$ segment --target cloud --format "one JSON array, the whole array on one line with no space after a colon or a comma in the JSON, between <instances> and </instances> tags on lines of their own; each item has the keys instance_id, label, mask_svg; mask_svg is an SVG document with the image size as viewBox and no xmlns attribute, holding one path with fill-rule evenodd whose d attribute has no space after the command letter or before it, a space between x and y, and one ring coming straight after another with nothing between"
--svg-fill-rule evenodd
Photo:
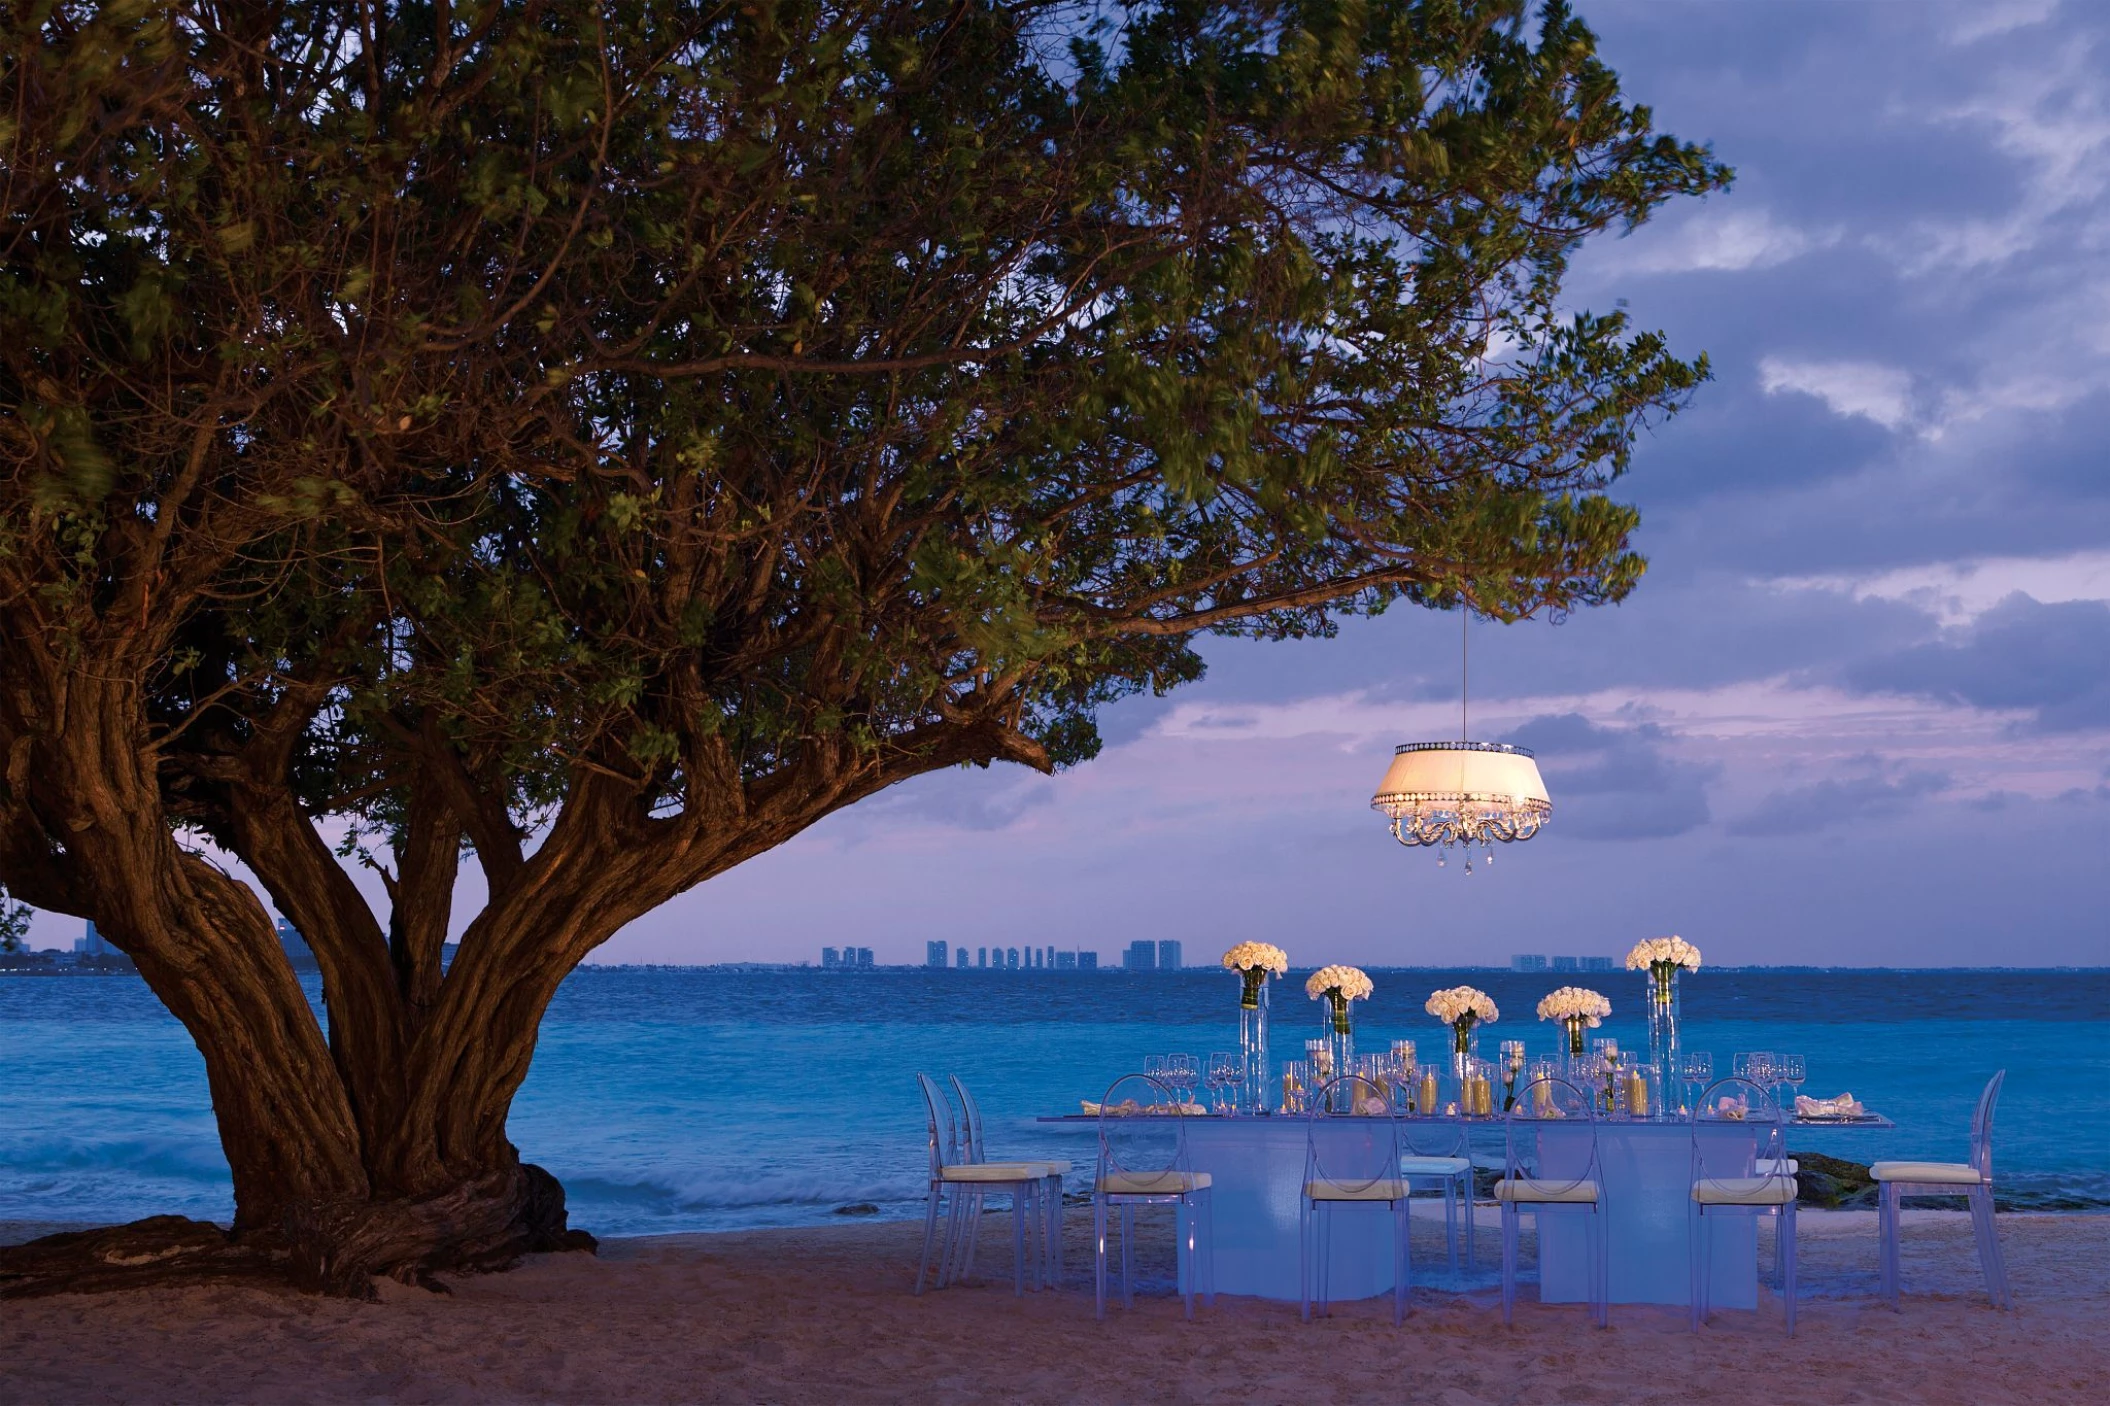
<instances>
[{"instance_id":1,"label":"cloud","mask_svg":"<svg viewBox=\"0 0 2110 1406\"><path fill-rule=\"evenodd\" d=\"M1779 578L1764 584L1785 591L1815 590L1848 595L1856 601L1879 600L1902 602L1932 614L1945 627L1966 624L2018 593L2047 604L2074 601L2110 601L2110 550L2090 550L2039 557L1992 557L1916 564L1882 571Z\"/></svg>"},{"instance_id":2,"label":"cloud","mask_svg":"<svg viewBox=\"0 0 2110 1406\"><path fill-rule=\"evenodd\" d=\"M1886 780L1883 765L1874 758L1861 758L1864 774L1857 778L1835 778L1770 793L1751 810L1728 825L1730 834L1745 837L1799 836L1875 818L1896 815L1914 807L1914 803L1951 789L1952 782L1944 772L1911 769Z\"/></svg>"},{"instance_id":3,"label":"cloud","mask_svg":"<svg viewBox=\"0 0 2110 1406\"><path fill-rule=\"evenodd\" d=\"M968 831L1002 831L1017 823L1029 812L1052 803L1055 791L1046 779L1015 766L997 765L987 768L961 767L913 779L847 812L848 827L863 837L876 830L894 831L904 826L931 826Z\"/></svg>"},{"instance_id":4,"label":"cloud","mask_svg":"<svg viewBox=\"0 0 2110 1406\"><path fill-rule=\"evenodd\" d=\"M1947 29L1945 37L1951 45L1965 46L2045 22L2058 12L2059 0L1973 0L1956 8L1962 13Z\"/></svg>"},{"instance_id":5,"label":"cloud","mask_svg":"<svg viewBox=\"0 0 2110 1406\"><path fill-rule=\"evenodd\" d=\"M1936 641L1882 655L1843 670L1847 684L1866 691L1915 695L1982 708L2028 710L2037 729L2056 732L2110 728L2110 602L2078 601L2045 604L2019 592Z\"/></svg>"},{"instance_id":6,"label":"cloud","mask_svg":"<svg viewBox=\"0 0 2110 1406\"><path fill-rule=\"evenodd\" d=\"M1770 268L1838 242L1837 231L1813 233L1781 221L1764 209L1730 209L1710 209L1658 230L1646 226L1634 235L1631 252L1609 254L1622 270L1646 274L1673 274L1693 272L1735 272Z\"/></svg>"},{"instance_id":7,"label":"cloud","mask_svg":"<svg viewBox=\"0 0 2110 1406\"><path fill-rule=\"evenodd\" d=\"M1673 740L1663 728L1650 722L1623 727L1598 725L1578 713L1535 716L1510 734L1520 744L1538 752L1562 832L1579 838L1602 840L1654 839L1682 834L1706 825L1711 817L1705 788L1720 768L1678 761L1668 753ZM1564 806L1564 797L1587 798Z\"/></svg>"},{"instance_id":8,"label":"cloud","mask_svg":"<svg viewBox=\"0 0 2110 1406\"><path fill-rule=\"evenodd\" d=\"M1814 396L1840 417L1862 417L1890 430L1898 430L1912 419L1912 375L1895 367L1856 361L1799 361L1767 356L1759 364L1759 383L1766 394L1799 393Z\"/></svg>"}]
</instances>

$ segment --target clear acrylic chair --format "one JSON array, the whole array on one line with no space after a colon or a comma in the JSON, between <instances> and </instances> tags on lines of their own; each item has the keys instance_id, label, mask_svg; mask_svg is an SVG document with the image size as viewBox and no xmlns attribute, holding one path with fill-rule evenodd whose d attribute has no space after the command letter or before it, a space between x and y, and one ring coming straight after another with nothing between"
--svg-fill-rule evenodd
<instances>
[{"instance_id":1,"label":"clear acrylic chair","mask_svg":"<svg viewBox=\"0 0 2110 1406\"><path fill-rule=\"evenodd\" d=\"M1038 1206L1046 1175L1037 1164L965 1162L952 1109L936 1082L920 1072L916 1078L926 1106L929 1159L926 1215L921 1258L914 1292L920 1295L931 1272L941 1207L949 1212L935 1280L939 1288L970 1274L974 1230L987 1194L1008 1195L1011 1199L1014 1248L1014 1294L1023 1295L1031 1264L1033 1287L1040 1288L1042 1255L1029 1262L1026 1241L1043 1223Z\"/></svg>"},{"instance_id":2,"label":"clear acrylic chair","mask_svg":"<svg viewBox=\"0 0 2110 1406\"><path fill-rule=\"evenodd\" d=\"M1972 1120L1970 1161L1964 1164L1896 1161L1877 1162L1871 1168L1871 1177L1880 1185L1880 1254L1882 1290L1885 1300L1896 1309L1900 1290L1899 1240L1902 1199L1905 1194L1965 1196L1969 1203L1980 1266L1994 1307L2013 1309L1995 1224L1992 1137L1994 1116L2005 1075L2004 1069L1995 1073L1983 1090Z\"/></svg>"},{"instance_id":3,"label":"clear acrylic chair","mask_svg":"<svg viewBox=\"0 0 2110 1406\"><path fill-rule=\"evenodd\" d=\"M1121 1229L1121 1286L1124 1305L1133 1306L1132 1263L1135 1208L1149 1204L1175 1207L1176 1255L1186 1314L1192 1318L1197 1287L1212 1307L1214 1302L1213 1237L1209 1173L1193 1169L1188 1150L1184 1109L1162 1081L1146 1075L1129 1075L1115 1081L1101 1101L1098 1156L1093 1193L1096 1316L1104 1319L1107 1293L1109 1218L1118 1209Z\"/></svg>"},{"instance_id":4,"label":"clear acrylic chair","mask_svg":"<svg viewBox=\"0 0 2110 1406\"><path fill-rule=\"evenodd\" d=\"M1748 1079L1734 1076L1710 1084L1691 1114L1692 1183L1688 1206L1688 1246L1691 1328L1697 1334L1708 1317L1711 1276L1711 1235L1706 1220L1730 1214L1779 1217L1776 1254L1782 1277L1787 1333L1794 1336L1796 1323L1796 1206L1799 1187L1784 1149L1781 1113L1768 1089ZM1756 1142L1721 1135L1730 1128L1752 1130ZM1722 1112L1722 1101L1728 1100L1737 1114L1733 1119Z\"/></svg>"},{"instance_id":5,"label":"clear acrylic chair","mask_svg":"<svg viewBox=\"0 0 2110 1406\"><path fill-rule=\"evenodd\" d=\"M1513 1324L1521 1214L1534 1213L1540 1228L1541 1280L1543 1289L1544 1231L1547 1216L1571 1215L1586 1218L1589 1300L1593 1320L1601 1327L1609 1327L1605 1198L1593 1099L1565 1078L1546 1076L1529 1080L1505 1117L1505 1175L1493 1188L1501 1213L1503 1241L1502 1283L1504 1325ZM1545 1154L1548 1145L1558 1147L1560 1156L1552 1160L1575 1170L1554 1170Z\"/></svg>"},{"instance_id":6,"label":"clear acrylic chair","mask_svg":"<svg viewBox=\"0 0 2110 1406\"><path fill-rule=\"evenodd\" d=\"M1470 1128L1462 1112L1409 1120L1401 1124L1402 1153L1400 1171L1409 1184L1418 1189L1434 1184L1442 1190L1445 1203L1445 1224L1449 1269L1455 1273L1459 1267L1460 1224L1459 1211L1463 1208L1465 1260L1467 1269L1474 1268L1473 1165L1470 1159Z\"/></svg>"},{"instance_id":7,"label":"clear acrylic chair","mask_svg":"<svg viewBox=\"0 0 2110 1406\"><path fill-rule=\"evenodd\" d=\"M1044 1220L1041 1227L1042 1273L1049 1283L1061 1285L1063 1270L1062 1241L1063 1177L1073 1169L1070 1161L1055 1159L1030 1159L1004 1164L1039 1170L1044 1178L1039 1198ZM983 1122L977 1101L956 1073L947 1077L959 1104L963 1135L962 1162L972 1165L991 1165L983 1135ZM970 1228L967 1261L971 1267L975 1232Z\"/></svg>"},{"instance_id":8,"label":"clear acrylic chair","mask_svg":"<svg viewBox=\"0 0 2110 1406\"><path fill-rule=\"evenodd\" d=\"M1321 1315L1328 1313L1329 1252L1334 1211L1341 1206L1385 1206L1392 1218L1394 1283L1393 1312L1395 1327L1404 1319L1408 1285L1411 1187L1399 1170L1402 1148L1399 1122L1384 1092L1371 1080L1348 1074L1321 1087L1307 1122L1307 1155L1300 1210L1300 1286L1303 1318L1310 1320L1315 1277Z\"/></svg>"}]
</instances>

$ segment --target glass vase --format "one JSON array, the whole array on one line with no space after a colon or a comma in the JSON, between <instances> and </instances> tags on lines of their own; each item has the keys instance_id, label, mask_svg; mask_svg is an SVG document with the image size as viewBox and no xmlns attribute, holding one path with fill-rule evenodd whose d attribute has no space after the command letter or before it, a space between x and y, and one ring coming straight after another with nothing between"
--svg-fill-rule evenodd
<instances>
[{"instance_id":1,"label":"glass vase","mask_svg":"<svg viewBox=\"0 0 2110 1406\"><path fill-rule=\"evenodd\" d=\"M1473 1063L1477 1056L1477 1019L1469 1015L1452 1025L1452 1078L1462 1090Z\"/></svg>"},{"instance_id":2,"label":"glass vase","mask_svg":"<svg viewBox=\"0 0 2110 1406\"><path fill-rule=\"evenodd\" d=\"M1328 1079L1339 1079L1355 1072L1355 1058L1349 1002L1330 993L1322 1003L1322 1034L1330 1067L1327 1073ZM1348 1111L1346 1106L1350 1099L1349 1090L1337 1090L1334 1111Z\"/></svg>"},{"instance_id":3,"label":"glass vase","mask_svg":"<svg viewBox=\"0 0 2110 1406\"><path fill-rule=\"evenodd\" d=\"M1565 1036L1562 1053L1561 1068L1563 1076L1573 1082L1579 1082L1584 1070L1584 1063L1588 1054L1586 1043L1587 1018L1582 1016L1569 1016L1561 1019L1559 1023Z\"/></svg>"},{"instance_id":4,"label":"glass vase","mask_svg":"<svg viewBox=\"0 0 2110 1406\"><path fill-rule=\"evenodd\" d=\"M1258 1114L1270 1111L1272 1096L1268 1047L1269 985L1264 968L1260 970L1260 978L1256 983L1248 973L1239 1011L1239 1041L1242 1081L1238 1103L1240 1113Z\"/></svg>"},{"instance_id":5,"label":"glass vase","mask_svg":"<svg viewBox=\"0 0 2110 1406\"><path fill-rule=\"evenodd\" d=\"M1645 975L1645 1003L1650 1045L1649 1068L1652 1083L1660 1093L1649 1115L1656 1119L1669 1118L1673 1113L1662 1094L1679 1087L1681 1055L1680 1042L1679 966L1674 963L1653 963Z\"/></svg>"}]
</instances>

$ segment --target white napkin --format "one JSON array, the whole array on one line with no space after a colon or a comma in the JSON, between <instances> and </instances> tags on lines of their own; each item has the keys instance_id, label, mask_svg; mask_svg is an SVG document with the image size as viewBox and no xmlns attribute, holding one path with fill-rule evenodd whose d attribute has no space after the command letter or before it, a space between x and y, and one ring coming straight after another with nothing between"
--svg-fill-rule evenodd
<instances>
[{"instance_id":1,"label":"white napkin","mask_svg":"<svg viewBox=\"0 0 2110 1406\"><path fill-rule=\"evenodd\" d=\"M1865 1115L1865 1108L1848 1092L1833 1098L1825 1099L1797 1096L1795 1103L1795 1115L1803 1118L1848 1117L1860 1117Z\"/></svg>"}]
</instances>

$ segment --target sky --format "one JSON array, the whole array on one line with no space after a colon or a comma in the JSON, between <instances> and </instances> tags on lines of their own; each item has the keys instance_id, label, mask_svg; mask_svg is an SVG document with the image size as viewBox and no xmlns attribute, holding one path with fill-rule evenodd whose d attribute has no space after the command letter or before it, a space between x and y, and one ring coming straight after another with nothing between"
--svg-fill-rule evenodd
<instances>
[{"instance_id":1,"label":"sky","mask_svg":"<svg viewBox=\"0 0 2110 1406\"><path fill-rule=\"evenodd\" d=\"M1459 618L1402 608L1322 642L1207 644L1208 678L1162 699L1131 700L1104 713L1101 757L1052 779L1014 768L926 776L844 813L628 927L596 955L604 962L817 961L822 945L871 946L879 962L921 962L925 941L1119 951L1134 936L1180 938L1191 964L1249 937L1281 943L1297 965L1503 963L1515 952L1619 954L1640 937L1680 933L1718 964L2110 965L2110 167L2110 6L2072 3L1583 3L1605 58L1669 133L1710 143L1739 173L1734 188L1584 250L1568 286L1575 306L1628 311L1716 369L1690 410L1644 440L1619 495L1640 505L1650 572L1628 603L1566 620L1472 627L1473 735L1535 748L1555 802L1549 827L1473 876L1397 845L1367 801L1396 743L1457 735ZM44 915L34 940L59 941L79 925Z\"/></svg>"}]
</instances>

